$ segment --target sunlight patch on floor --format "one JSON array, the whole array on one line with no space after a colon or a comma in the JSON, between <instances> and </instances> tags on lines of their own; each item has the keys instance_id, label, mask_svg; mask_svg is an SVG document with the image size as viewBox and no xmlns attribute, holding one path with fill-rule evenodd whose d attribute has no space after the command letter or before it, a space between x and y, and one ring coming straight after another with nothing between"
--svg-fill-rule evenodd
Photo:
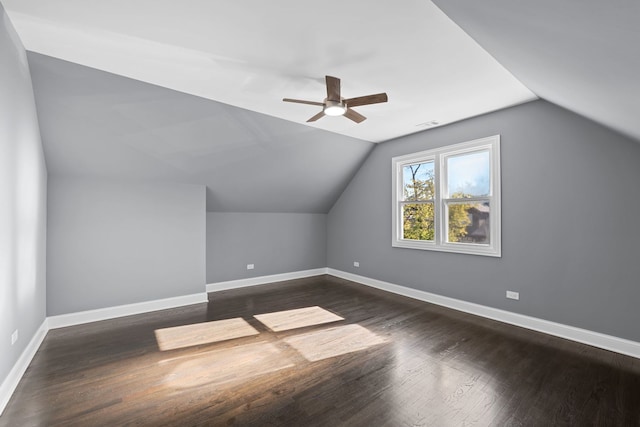
<instances>
[{"instance_id":1,"label":"sunlight patch on floor","mask_svg":"<svg viewBox=\"0 0 640 427\"><path fill-rule=\"evenodd\" d=\"M345 319L333 313L318 306L312 306L303 308L276 312L256 315L253 317L275 332L284 331L299 328L329 323Z\"/></svg>"},{"instance_id":2,"label":"sunlight patch on floor","mask_svg":"<svg viewBox=\"0 0 640 427\"><path fill-rule=\"evenodd\" d=\"M340 326L302 334L285 338L283 341L294 348L304 356L308 361L313 362L341 355L366 349L387 342L384 338L380 337L362 326L355 324Z\"/></svg>"},{"instance_id":3,"label":"sunlight patch on floor","mask_svg":"<svg viewBox=\"0 0 640 427\"><path fill-rule=\"evenodd\" d=\"M274 372L295 366L274 344L264 341L228 348L209 351L193 357L187 361L181 362L164 378L164 385L176 388L189 388L203 385L218 386L230 383L243 382L261 375Z\"/></svg>"},{"instance_id":4,"label":"sunlight patch on floor","mask_svg":"<svg viewBox=\"0 0 640 427\"><path fill-rule=\"evenodd\" d=\"M154 330L158 346L161 351L164 351L223 341L260 334L257 330L251 326L248 322L241 318L226 319Z\"/></svg>"}]
</instances>

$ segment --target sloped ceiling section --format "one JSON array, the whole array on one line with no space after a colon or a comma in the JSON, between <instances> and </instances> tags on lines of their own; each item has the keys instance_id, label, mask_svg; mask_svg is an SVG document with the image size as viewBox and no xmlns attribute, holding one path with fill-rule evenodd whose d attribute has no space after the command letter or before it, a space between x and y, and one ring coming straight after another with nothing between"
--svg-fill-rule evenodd
<instances>
[{"instance_id":1,"label":"sloped ceiling section","mask_svg":"<svg viewBox=\"0 0 640 427\"><path fill-rule=\"evenodd\" d=\"M373 147L372 143L324 131L123 77L34 53L28 54L48 170L51 175L181 182L207 185L207 210L215 211L324 213L328 211L354 173Z\"/></svg>"},{"instance_id":2,"label":"sloped ceiling section","mask_svg":"<svg viewBox=\"0 0 640 427\"><path fill-rule=\"evenodd\" d=\"M525 1L501 0L472 1L466 0L434 0L435 4L538 96L591 119L640 141L640 2L635 0L567 0L563 1L551 0Z\"/></svg>"},{"instance_id":3,"label":"sloped ceiling section","mask_svg":"<svg viewBox=\"0 0 640 427\"><path fill-rule=\"evenodd\" d=\"M429 0L348 0L324 0L320 3L291 0L266 1L262 0L225 1L193 0L174 1L158 0L2 0L27 50L317 128L376 143L423 130L425 123L436 121L441 125L533 100L535 96ZM326 117L311 124L305 121L319 111L319 107L281 102L283 97L322 101L326 95L324 75L332 75L342 79L342 95L347 98L383 92L388 92L390 102L356 108L369 119L358 125L343 117Z\"/></svg>"}]
</instances>

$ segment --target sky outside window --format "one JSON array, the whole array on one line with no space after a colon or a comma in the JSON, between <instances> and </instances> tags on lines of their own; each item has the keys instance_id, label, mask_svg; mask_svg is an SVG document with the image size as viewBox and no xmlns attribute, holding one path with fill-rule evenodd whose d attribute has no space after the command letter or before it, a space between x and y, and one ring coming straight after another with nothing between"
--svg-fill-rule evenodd
<instances>
[{"instance_id":1,"label":"sky outside window","mask_svg":"<svg viewBox=\"0 0 640 427\"><path fill-rule=\"evenodd\" d=\"M462 193L466 196L472 196L477 197L488 196L490 191L490 157L488 151L480 151L447 157L447 177L449 197L457 193Z\"/></svg>"},{"instance_id":2,"label":"sky outside window","mask_svg":"<svg viewBox=\"0 0 640 427\"><path fill-rule=\"evenodd\" d=\"M403 186L407 200L428 200L433 198L434 161L429 161L427 162L408 165L403 167ZM414 187L413 177L415 173L416 183L428 183L431 185L418 185L418 187Z\"/></svg>"}]
</instances>

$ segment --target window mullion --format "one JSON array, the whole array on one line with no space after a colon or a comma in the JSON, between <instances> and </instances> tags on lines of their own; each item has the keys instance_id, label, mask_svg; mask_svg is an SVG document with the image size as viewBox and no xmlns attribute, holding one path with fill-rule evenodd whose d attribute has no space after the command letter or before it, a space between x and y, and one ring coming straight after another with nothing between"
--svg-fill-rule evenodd
<instances>
[{"instance_id":1,"label":"window mullion","mask_svg":"<svg viewBox=\"0 0 640 427\"><path fill-rule=\"evenodd\" d=\"M431 199L425 199L427 200L411 201L405 201L407 200L401 201L399 202L400 206L401 206L409 204L433 204L435 200Z\"/></svg>"},{"instance_id":2,"label":"window mullion","mask_svg":"<svg viewBox=\"0 0 640 427\"><path fill-rule=\"evenodd\" d=\"M465 203L482 202L486 201L491 202L492 198L491 196L479 196L479 197L457 198L446 198L441 200L445 203L453 203L460 202Z\"/></svg>"},{"instance_id":3,"label":"window mullion","mask_svg":"<svg viewBox=\"0 0 640 427\"><path fill-rule=\"evenodd\" d=\"M441 178L442 175L441 170L441 158L440 154L436 154L434 161L434 187L435 191L434 200L434 242L439 246L442 242L442 226L441 221L444 215L441 215L442 205L441 200L443 187L441 184L443 180Z\"/></svg>"}]
</instances>

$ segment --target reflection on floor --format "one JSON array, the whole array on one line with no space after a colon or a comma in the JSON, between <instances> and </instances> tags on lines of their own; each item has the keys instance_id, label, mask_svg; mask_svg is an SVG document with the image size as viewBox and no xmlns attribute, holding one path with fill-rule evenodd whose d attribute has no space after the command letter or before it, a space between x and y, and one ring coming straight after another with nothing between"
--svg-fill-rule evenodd
<instances>
[{"instance_id":1,"label":"reflection on floor","mask_svg":"<svg viewBox=\"0 0 640 427\"><path fill-rule=\"evenodd\" d=\"M164 361L159 363L175 365L163 381L163 385L180 389L202 386L217 387L228 383L232 384L247 381L255 377L294 366L282 352L275 345L264 341L200 353L194 357L188 357L183 361L177 360Z\"/></svg>"}]
</instances>

